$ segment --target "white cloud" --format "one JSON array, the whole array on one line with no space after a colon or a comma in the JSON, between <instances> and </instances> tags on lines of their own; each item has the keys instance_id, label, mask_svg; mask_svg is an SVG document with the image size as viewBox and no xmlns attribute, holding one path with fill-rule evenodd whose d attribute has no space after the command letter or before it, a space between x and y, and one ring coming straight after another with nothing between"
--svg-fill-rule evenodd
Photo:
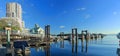
<instances>
[{"instance_id":1,"label":"white cloud","mask_svg":"<svg viewBox=\"0 0 120 56\"><path fill-rule=\"evenodd\" d=\"M91 17L90 13L89 15L88 13L86 16L85 14L85 19L87 19Z\"/></svg>"},{"instance_id":2,"label":"white cloud","mask_svg":"<svg viewBox=\"0 0 120 56\"><path fill-rule=\"evenodd\" d=\"M86 8L81 8L81 10L86 10Z\"/></svg>"},{"instance_id":3,"label":"white cloud","mask_svg":"<svg viewBox=\"0 0 120 56\"><path fill-rule=\"evenodd\" d=\"M83 11L87 9L83 7L82 8L78 8L75 10L81 11L79 10Z\"/></svg>"},{"instance_id":4,"label":"white cloud","mask_svg":"<svg viewBox=\"0 0 120 56\"><path fill-rule=\"evenodd\" d=\"M60 26L60 28L65 28L65 26Z\"/></svg>"},{"instance_id":5,"label":"white cloud","mask_svg":"<svg viewBox=\"0 0 120 56\"><path fill-rule=\"evenodd\" d=\"M115 10L113 13L113 15L117 15L118 14Z\"/></svg>"}]
</instances>

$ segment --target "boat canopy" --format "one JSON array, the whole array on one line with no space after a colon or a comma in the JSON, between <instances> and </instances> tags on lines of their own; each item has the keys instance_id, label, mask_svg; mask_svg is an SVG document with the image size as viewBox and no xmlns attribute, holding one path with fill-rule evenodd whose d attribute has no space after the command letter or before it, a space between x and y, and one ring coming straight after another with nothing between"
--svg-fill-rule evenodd
<instances>
[{"instance_id":1,"label":"boat canopy","mask_svg":"<svg viewBox=\"0 0 120 56\"><path fill-rule=\"evenodd\" d=\"M28 47L28 45L27 41L15 41L13 45L15 49L16 48L22 48L22 46L27 47Z\"/></svg>"}]
</instances>

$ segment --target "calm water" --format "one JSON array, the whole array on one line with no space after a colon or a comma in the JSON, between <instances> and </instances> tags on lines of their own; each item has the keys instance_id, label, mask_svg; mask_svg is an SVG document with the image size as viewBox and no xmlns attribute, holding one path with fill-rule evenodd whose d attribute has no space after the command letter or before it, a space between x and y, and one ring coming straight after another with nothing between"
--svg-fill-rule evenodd
<instances>
[{"instance_id":1,"label":"calm water","mask_svg":"<svg viewBox=\"0 0 120 56\"><path fill-rule=\"evenodd\" d=\"M87 49L86 49L85 45L86 46L84 42L84 48L81 48L81 42L79 39L78 47L77 51L78 50L77 54L76 52L72 52L72 44L68 41L64 41L64 49L62 45L61 47L61 42L51 43L50 48L45 49L47 48L43 47L41 47L31 48L31 56L117 56L117 52L116 54L117 50L118 47L119 49L119 42L117 41L119 41L116 37L116 35L107 35L109 36L105 36L102 40L100 39L96 40L98 41L94 40L89 41ZM83 50L83 51L80 50L84 49Z\"/></svg>"}]
</instances>

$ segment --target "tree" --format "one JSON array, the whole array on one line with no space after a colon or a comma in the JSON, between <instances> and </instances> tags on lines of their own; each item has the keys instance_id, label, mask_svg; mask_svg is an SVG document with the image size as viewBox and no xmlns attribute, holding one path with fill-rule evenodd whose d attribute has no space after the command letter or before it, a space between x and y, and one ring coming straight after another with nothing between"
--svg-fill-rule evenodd
<instances>
[{"instance_id":1,"label":"tree","mask_svg":"<svg viewBox=\"0 0 120 56\"><path fill-rule=\"evenodd\" d=\"M20 24L18 23L19 22L14 19L10 18L2 18L4 19L0 19L0 30L4 30L5 27L9 25L7 24L11 24L11 26L10 26L12 30L22 30L20 28Z\"/></svg>"}]
</instances>

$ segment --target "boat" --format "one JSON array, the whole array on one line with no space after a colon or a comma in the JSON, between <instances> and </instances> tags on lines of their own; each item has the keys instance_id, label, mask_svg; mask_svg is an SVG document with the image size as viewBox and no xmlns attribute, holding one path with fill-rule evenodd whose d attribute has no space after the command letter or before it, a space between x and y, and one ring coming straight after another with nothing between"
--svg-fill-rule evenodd
<instances>
[{"instance_id":1,"label":"boat","mask_svg":"<svg viewBox=\"0 0 120 56\"><path fill-rule=\"evenodd\" d=\"M70 37L68 36L64 36L64 40L70 40Z\"/></svg>"},{"instance_id":2,"label":"boat","mask_svg":"<svg viewBox=\"0 0 120 56\"><path fill-rule=\"evenodd\" d=\"M28 41L14 41L13 46L14 46L14 50L15 54L26 54L24 55L28 54L26 55L30 54L30 48L27 42Z\"/></svg>"},{"instance_id":3,"label":"boat","mask_svg":"<svg viewBox=\"0 0 120 56\"><path fill-rule=\"evenodd\" d=\"M120 39L120 33L118 33L117 36L118 39Z\"/></svg>"}]
</instances>

